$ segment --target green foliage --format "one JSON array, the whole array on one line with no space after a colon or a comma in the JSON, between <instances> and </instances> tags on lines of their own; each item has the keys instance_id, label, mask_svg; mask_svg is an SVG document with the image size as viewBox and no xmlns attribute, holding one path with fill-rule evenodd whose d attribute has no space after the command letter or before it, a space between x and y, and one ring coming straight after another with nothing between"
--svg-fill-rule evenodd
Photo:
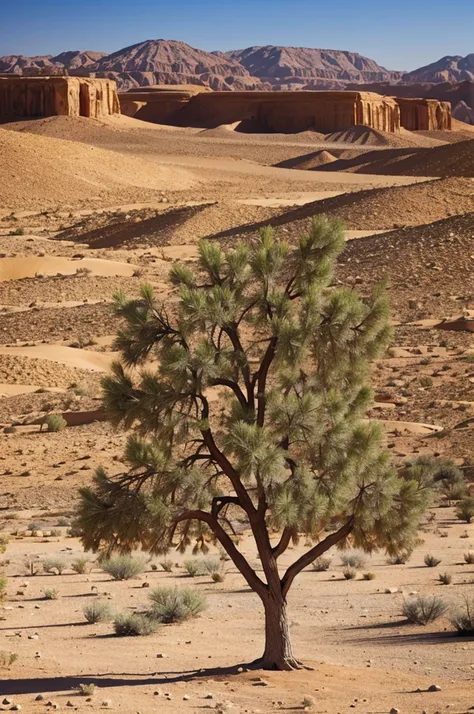
<instances>
[{"instance_id":1,"label":"green foliage","mask_svg":"<svg viewBox=\"0 0 474 714\"><path fill-rule=\"evenodd\" d=\"M145 558L140 557L136 557L129 555L117 555L103 561L101 564L102 569L107 573L116 581L133 579L144 572L146 564Z\"/></svg>"},{"instance_id":2,"label":"green foliage","mask_svg":"<svg viewBox=\"0 0 474 714\"><path fill-rule=\"evenodd\" d=\"M188 619L194 618L206 609L207 605L205 598L196 590L189 588L173 588L161 587L155 589L150 592L149 596L152 606L150 616L159 622L164 623L170 623L181 622Z\"/></svg>"},{"instance_id":3,"label":"green foliage","mask_svg":"<svg viewBox=\"0 0 474 714\"><path fill-rule=\"evenodd\" d=\"M57 589L52 588L50 589L44 589L43 592L43 598L46 600L54 600L58 599L59 593Z\"/></svg>"},{"instance_id":4,"label":"green foliage","mask_svg":"<svg viewBox=\"0 0 474 714\"><path fill-rule=\"evenodd\" d=\"M108 603L96 600L90 604L83 607L83 614L88 623L93 624L100 622L105 622L111 620L113 616L111 608Z\"/></svg>"},{"instance_id":5,"label":"green foliage","mask_svg":"<svg viewBox=\"0 0 474 714\"><path fill-rule=\"evenodd\" d=\"M67 427L67 421L63 418L61 414L48 414L45 420L45 423L49 432L59 432L63 430Z\"/></svg>"},{"instance_id":6,"label":"green foliage","mask_svg":"<svg viewBox=\"0 0 474 714\"><path fill-rule=\"evenodd\" d=\"M444 601L440 598L436 596L419 596L408 599L403 603L402 614L406 617L407 621L413 624L425 625L438 619L445 614L448 608Z\"/></svg>"},{"instance_id":7,"label":"green foliage","mask_svg":"<svg viewBox=\"0 0 474 714\"><path fill-rule=\"evenodd\" d=\"M202 561L195 559L191 559L193 560L188 560L184 562L184 567L187 573L191 577L195 577L204 574L204 570Z\"/></svg>"},{"instance_id":8,"label":"green foliage","mask_svg":"<svg viewBox=\"0 0 474 714\"><path fill-rule=\"evenodd\" d=\"M85 558L79 558L74 561L71 565L72 570L78 574L83 574L87 573L90 569L90 565L89 561Z\"/></svg>"},{"instance_id":9,"label":"green foliage","mask_svg":"<svg viewBox=\"0 0 474 714\"><path fill-rule=\"evenodd\" d=\"M222 563L218 557L208 558L203 559L202 564L203 570L212 576L212 575L220 573L222 570Z\"/></svg>"},{"instance_id":10,"label":"green foliage","mask_svg":"<svg viewBox=\"0 0 474 714\"><path fill-rule=\"evenodd\" d=\"M451 623L456 629L459 635L463 636L474 634L474 598L465 597L463 606L457 608L451 617Z\"/></svg>"},{"instance_id":11,"label":"green foliage","mask_svg":"<svg viewBox=\"0 0 474 714\"><path fill-rule=\"evenodd\" d=\"M89 697L94 695L97 687L94 683L80 683L78 689L79 689L79 693L80 695Z\"/></svg>"},{"instance_id":12,"label":"green foliage","mask_svg":"<svg viewBox=\"0 0 474 714\"><path fill-rule=\"evenodd\" d=\"M4 576L0 574L0 603L3 602L6 597L7 585L7 578Z\"/></svg>"},{"instance_id":13,"label":"green foliage","mask_svg":"<svg viewBox=\"0 0 474 714\"><path fill-rule=\"evenodd\" d=\"M474 517L474 497L467 497L460 501L456 510L456 514L459 519L465 521L466 523L470 523Z\"/></svg>"},{"instance_id":14,"label":"green foliage","mask_svg":"<svg viewBox=\"0 0 474 714\"><path fill-rule=\"evenodd\" d=\"M153 634L156 630L159 623L155 620L144 615L133 613L121 613L116 616L114 620L114 626L115 634L119 636L145 636Z\"/></svg>"},{"instance_id":15,"label":"green foliage","mask_svg":"<svg viewBox=\"0 0 474 714\"><path fill-rule=\"evenodd\" d=\"M19 227L9 232L9 235L14 236L21 236L25 235L25 231L24 228Z\"/></svg>"},{"instance_id":16,"label":"green foliage","mask_svg":"<svg viewBox=\"0 0 474 714\"><path fill-rule=\"evenodd\" d=\"M44 572L48 573L52 573L56 570L55 574L61 575L67 567L67 563L63 558L54 556L54 557L45 558L43 561L43 568Z\"/></svg>"},{"instance_id":17,"label":"green foliage","mask_svg":"<svg viewBox=\"0 0 474 714\"><path fill-rule=\"evenodd\" d=\"M352 568L358 569L362 568L365 564L365 560L366 560L362 554L355 552L347 552L341 558L342 565Z\"/></svg>"},{"instance_id":18,"label":"green foliage","mask_svg":"<svg viewBox=\"0 0 474 714\"><path fill-rule=\"evenodd\" d=\"M424 562L427 567L435 567L441 563L441 559L437 558L437 557L430 554L426 554L424 557Z\"/></svg>"},{"instance_id":19,"label":"green foliage","mask_svg":"<svg viewBox=\"0 0 474 714\"><path fill-rule=\"evenodd\" d=\"M407 465L409 475L416 478L421 478L426 482L432 484L434 488L446 498L449 503L463 498L466 492L466 486L463 473L450 459L437 459L427 456L420 456L411 463Z\"/></svg>"},{"instance_id":20,"label":"green foliage","mask_svg":"<svg viewBox=\"0 0 474 714\"><path fill-rule=\"evenodd\" d=\"M363 579L367 581L370 581L375 579L376 577L375 573L371 572L366 572L364 573L363 574Z\"/></svg>"},{"instance_id":21,"label":"green foliage","mask_svg":"<svg viewBox=\"0 0 474 714\"><path fill-rule=\"evenodd\" d=\"M397 474L382 446L382 427L364 419L373 397L369 384L371 361L385 351L391 333L387 298L380 288L362 299L353 289L337 286L333 273L344 246L344 225L321 216L314 218L309 233L292 246L275 239L270 228L263 229L257 239L225 251L215 242L200 241L197 269L174 265L170 276L179 296L171 314L146 284L136 300L117 294L114 305L125 326L114 343L120 357L103 381L104 407L114 423L130 431L124 456L125 472L115 477L99 467L92 488L82 488L78 519L85 549L115 549L125 553L138 547L154 554L167 553L171 547L205 553L218 541L263 600L277 558L302 536L314 543L307 556L297 559L282 576L281 587L286 593L296 575L334 544L370 552L382 547L391 555L413 547L420 518L431 496L432 481L426 480L423 467ZM251 524L264 572L262 578L241 553L231 526L234 511Z\"/></svg>"},{"instance_id":22,"label":"green foliage","mask_svg":"<svg viewBox=\"0 0 474 714\"><path fill-rule=\"evenodd\" d=\"M312 566L315 571L320 572L328 571L330 567L332 560L331 558L321 556L313 562Z\"/></svg>"}]
</instances>

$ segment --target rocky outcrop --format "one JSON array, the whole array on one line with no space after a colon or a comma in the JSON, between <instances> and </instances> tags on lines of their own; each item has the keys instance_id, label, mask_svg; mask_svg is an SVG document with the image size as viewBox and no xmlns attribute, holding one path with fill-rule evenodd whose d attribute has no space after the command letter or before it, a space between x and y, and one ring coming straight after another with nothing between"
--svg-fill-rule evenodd
<instances>
[{"instance_id":1,"label":"rocky outcrop","mask_svg":"<svg viewBox=\"0 0 474 714\"><path fill-rule=\"evenodd\" d=\"M464 57L460 56L446 56L435 62L410 72L404 74L402 80L404 82L409 83L413 82L417 83L421 82L440 83L449 82L453 83L463 81L474 81L474 52Z\"/></svg>"},{"instance_id":2,"label":"rocky outcrop","mask_svg":"<svg viewBox=\"0 0 474 714\"><path fill-rule=\"evenodd\" d=\"M0 77L0 121L9 121L21 118L34 118L58 115L79 116L98 118L108 115L120 113L120 108L115 83L107 80L69 77Z\"/></svg>"},{"instance_id":3,"label":"rocky outcrop","mask_svg":"<svg viewBox=\"0 0 474 714\"><path fill-rule=\"evenodd\" d=\"M400 118L401 126L410 131L426 130L430 131L437 130L451 130L452 124L451 105L447 102L441 102L433 99L411 98L403 98L397 97L396 100L400 109Z\"/></svg>"},{"instance_id":4,"label":"rocky outcrop","mask_svg":"<svg viewBox=\"0 0 474 714\"><path fill-rule=\"evenodd\" d=\"M123 106L138 101L147 102L146 107L140 108L137 117L150 121L188 126L212 127L250 119L265 132L292 133L310 129L325 133L344 129L357 124L365 125L388 132L397 132L400 128L400 115L398 105L394 99L370 93L343 92L205 92L190 96L183 92L151 92L142 91L120 94L120 100Z\"/></svg>"},{"instance_id":5,"label":"rocky outcrop","mask_svg":"<svg viewBox=\"0 0 474 714\"><path fill-rule=\"evenodd\" d=\"M33 73L35 70L50 71L53 75L55 68L73 71L79 68L89 67L106 55L106 53L87 51L67 51L55 56L50 55L42 56L26 57L22 55L12 55L0 58L0 72L11 72L16 74Z\"/></svg>"}]
</instances>

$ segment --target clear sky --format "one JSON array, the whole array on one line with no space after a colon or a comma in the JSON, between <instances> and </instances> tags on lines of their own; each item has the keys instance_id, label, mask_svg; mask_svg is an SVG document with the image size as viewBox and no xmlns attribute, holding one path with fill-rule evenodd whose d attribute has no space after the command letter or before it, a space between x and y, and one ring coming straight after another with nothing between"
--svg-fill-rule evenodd
<instances>
[{"instance_id":1,"label":"clear sky","mask_svg":"<svg viewBox=\"0 0 474 714\"><path fill-rule=\"evenodd\" d=\"M17 54L56 54L62 51L82 49L111 52L147 39L177 39L205 50L225 50L268 44L313 47L356 51L375 60L390 69L411 70L447 55L474 53L474 0L19 0L11 2L4 1L0 18L0 55Z\"/></svg>"}]
</instances>

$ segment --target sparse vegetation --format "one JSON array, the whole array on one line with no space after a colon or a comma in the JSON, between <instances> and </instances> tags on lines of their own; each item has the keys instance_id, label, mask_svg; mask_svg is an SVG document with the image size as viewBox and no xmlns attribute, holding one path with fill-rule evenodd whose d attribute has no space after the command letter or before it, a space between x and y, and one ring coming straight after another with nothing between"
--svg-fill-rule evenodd
<instances>
[{"instance_id":1,"label":"sparse vegetation","mask_svg":"<svg viewBox=\"0 0 474 714\"><path fill-rule=\"evenodd\" d=\"M466 564L474 564L474 551L469 551L463 555L464 559L464 560Z\"/></svg>"},{"instance_id":2,"label":"sparse vegetation","mask_svg":"<svg viewBox=\"0 0 474 714\"><path fill-rule=\"evenodd\" d=\"M402 610L402 614L406 617L407 621L413 624L425 625L435 621L445 614L448 608L444 601L440 598L436 596L417 596L405 600Z\"/></svg>"},{"instance_id":3,"label":"sparse vegetation","mask_svg":"<svg viewBox=\"0 0 474 714\"><path fill-rule=\"evenodd\" d=\"M332 559L328 557L319 557L313 562L312 566L315 571L320 572L328 571L331 565Z\"/></svg>"},{"instance_id":4,"label":"sparse vegetation","mask_svg":"<svg viewBox=\"0 0 474 714\"><path fill-rule=\"evenodd\" d=\"M54 600L58 599L59 594L58 590L53 588L48 588L50 589L44 589L43 592L43 598L46 600Z\"/></svg>"},{"instance_id":5,"label":"sparse vegetation","mask_svg":"<svg viewBox=\"0 0 474 714\"><path fill-rule=\"evenodd\" d=\"M341 556L341 561L344 566L357 569L361 569L365 565L366 559L362 554L355 552L348 552Z\"/></svg>"},{"instance_id":6,"label":"sparse vegetation","mask_svg":"<svg viewBox=\"0 0 474 714\"><path fill-rule=\"evenodd\" d=\"M426 554L424 557L424 562L427 567L435 567L441 563L441 559L440 559L435 556L431 554Z\"/></svg>"},{"instance_id":7,"label":"sparse vegetation","mask_svg":"<svg viewBox=\"0 0 474 714\"><path fill-rule=\"evenodd\" d=\"M71 566L72 570L78 574L84 574L89 572L91 566L89 561L85 558L78 558L72 562Z\"/></svg>"},{"instance_id":8,"label":"sparse vegetation","mask_svg":"<svg viewBox=\"0 0 474 714\"><path fill-rule=\"evenodd\" d=\"M366 572L364 573L363 574L363 579L367 581L369 581L374 580L376 576L375 573L371 572Z\"/></svg>"},{"instance_id":9,"label":"sparse vegetation","mask_svg":"<svg viewBox=\"0 0 474 714\"><path fill-rule=\"evenodd\" d=\"M474 598L465 596L463 606L457 608L451 617L451 622L457 631L459 635L470 635L474 634Z\"/></svg>"},{"instance_id":10,"label":"sparse vegetation","mask_svg":"<svg viewBox=\"0 0 474 714\"><path fill-rule=\"evenodd\" d=\"M471 523L474 516L474 497L466 497L461 500L458 505L456 511L457 518L466 522L467 523Z\"/></svg>"},{"instance_id":11,"label":"sparse vegetation","mask_svg":"<svg viewBox=\"0 0 474 714\"><path fill-rule=\"evenodd\" d=\"M9 667L18 660L18 654L4 651L0 651L0 669L4 669Z\"/></svg>"},{"instance_id":12,"label":"sparse vegetation","mask_svg":"<svg viewBox=\"0 0 474 714\"><path fill-rule=\"evenodd\" d=\"M169 573L172 572L173 568L173 561L170 559L165 559L161 561L160 560L160 565L164 571Z\"/></svg>"},{"instance_id":13,"label":"sparse vegetation","mask_svg":"<svg viewBox=\"0 0 474 714\"><path fill-rule=\"evenodd\" d=\"M344 567L342 573L343 571L344 578L347 580L355 579L357 576L357 571L355 568L351 567Z\"/></svg>"},{"instance_id":14,"label":"sparse vegetation","mask_svg":"<svg viewBox=\"0 0 474 714\"><path fill-rule=\"evenodd\" d=\"M56 414L48 414L45 419L45 423L47 427L48 432L59 432L63 430L67 427L67 422L61 414Z\"/></svg>"},{"instance_id":15,"label":"sparse vegetation","mask_svg":"<svg viewBox=\"0 0 474 714\"><path fill-rule=\"evenodd\" d=\"M450 585L452 582L452 575L451 575L447 573L440 573L439 575L439 579L440 583L446 585Z\"/></svg>"},{"instance_id":16,"label":"sparse vegetation","mask_svg":"<svg viewBox=\"0 0 474 714\"><path fill-rule=\"evenodd\" d=\"M89 605L84 606L83 611L84 616L88 623L93 624L101 622L105 622L111 620L113 616L111 608L109 604L96 599L94 602Z\"/></svg>"},{"instance_id":17,"label":"sparse vegetation","mask_svg":"<svg viewBox=\"0 0 474 714\"><path fill-rule=\"evenodd\" d=\"M156 621L163 623L169 623L180 622L195 617L206 609L207 605L205 598L196 590L189 588L173 588L161 587L150 591L149 598L152 604L152 608L150 614Z\"/></svg>"},{"instance_id":18,"label":"sparse vegetation","mask_svg":"<svg viewBox=\"0 0 474 714\"><path fill-rule=\"evenodd\" d=\"M43 560L43 568L44 572L49 573L54 573L58 575L61 575L67 567L67 563L63 558L59 557L50 557Z\"/></svg>"},{"instance_id":19,"label":"sparse vegetation","mask_svg":"<svg viewBox=\"0 0 474 714\"><path fill-rule=\"evenodd\" d=\"M156 619L150 618L140 614L130 613L121 613L116 616L114 620L114 629L117 636L145 636L153 634L156 630L159 624Z\"/></svg>"},{"instance_id":20,"label":"sparse vegetation","mask_svg":"<svg viewBox=\"0 0 474 714\"><path fill-rule=\"evenodd\" d=\"M204 570L202 565L202 561L196 559L192 559L194 560L189 560L184 562L184 568L190 577L195 577L204 573Z\"/></svg>"},{"instance_id":21,"label":"sparse vegetation","mask_svg":"<svg viewBox=\"0 0 474 714\"><path fill-rule=\"evenodd\" d=\"M97 686L93 683L89 683L85 684L84 683L80 683L78 689L79 689L79 693L80 695L90 697L94 695L96 691Z\"/></svg>"},{"instance_id":22,"label":"sparse vegetation","mask_svg":"<svg viewBox=\"0 0 474 714\"><path fill-rule=\"evenodd\" d=\"M101 564L102 569L107 573L115 580L127 580L135 578L139 575L144 572L146 565L145 559L141 557L136 557L129 555L117 555L103 561Z\"/></svg>"}]
</instances>

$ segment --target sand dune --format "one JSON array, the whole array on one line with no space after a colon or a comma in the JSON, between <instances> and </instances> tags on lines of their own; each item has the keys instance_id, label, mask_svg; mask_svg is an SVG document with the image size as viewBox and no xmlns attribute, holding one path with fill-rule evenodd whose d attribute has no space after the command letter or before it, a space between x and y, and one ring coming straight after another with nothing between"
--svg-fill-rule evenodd
<instances>
[{"instance_id":1,"label":"sand dune","mask_svg":"<svg viewBox=\"0 0 474 714\"><path fill-rule=\"evenodd\" d=\"M108 371L111 362L116 357L116 353L102 353L79 349L53 344L40 344L40 345L21 347L6 347L0 346L0 355L11 356L19 356L50 361L78 369L102 372Z\"/></svg>"},{"instance_id":2,"label":"sand dune","mask_svg":"<svg viewBox=\"0 0 474 714\"><path fill-rule=\"evenodd\" d=\"M35 257L0 258L0 280L14 280L34 277L39 275L48 276L60 274L65 275L72 275L79 271L86 271L92 275L101 276L132 276L137 267L131 264L101 259L90 259L72 260L55 256L34 256Z\"/></svg>"}]
</instances>

